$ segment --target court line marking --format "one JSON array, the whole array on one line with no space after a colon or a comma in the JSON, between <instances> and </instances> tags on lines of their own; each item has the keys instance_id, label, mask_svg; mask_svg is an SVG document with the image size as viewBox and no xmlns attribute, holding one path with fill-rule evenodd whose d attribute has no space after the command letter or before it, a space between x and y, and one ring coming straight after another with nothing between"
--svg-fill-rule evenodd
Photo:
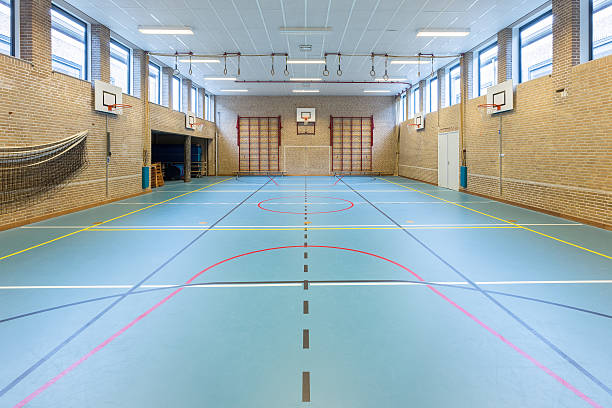
<instances>
[{"instance_id":1,"label":"court line marking","mask_svg":"<svg viewBox=\"0 0 612 408\"><path fill-rule=\"evenodd\" d=\"M209 231L205 231L200 233L183 246L134 285L126 292L125 292L81 326L69 336L39 359L0 390L0 398L12 389L39 367L55 355L59 351L77 337L90 326L97 321L124 299L132 293L141 285L151 278L189 248ZM214 222L213 226L221 222L238 208L240 208L240 203L232 208ZM270 181L268 181L253 191L248 196L244 198L242 202L245 202L266 186Z\"/></svg>"},{"instance_id":2,"label":"court line marking","mask_svg":"<svg viewBox=\"0 0 612 408\"><path fill-rule=\"evenodd\" d=\"M423 191L402 185L391 181L384 178L379 178L393 184L395 184L407 189L414 190L412 191L418 192L445 202L468 210L503 222L512 225L517 226L520 228L568 245L603 257L612 260L612 256L586 248L581 246L532 229L525 227L520 224L514 223L510 221L491 215L451 201L446 200Z\"/></svg>"},{"instance_id":3,"label":"court line marking","mask_svg":"<svg viewBox=\"0 0 612 408\"><path fill-rule=\"evenodd\" d=\"M600 388L610 395L612 395L612 390L600 380L546 337L540 333L533 327L511 310L483 289L431 247L406 229L403 229L403 232L451 270L464 280L469 282L477 290L492 303L509 316L538 339L584 375ZM577 395L594 406L599 406L575 388L567 386L567 382L547 368L539 363L523 351L512 344L508 342L509 345L522 355L527 358ZM387 219L398 226L400 225L397 221L373 204L370 205ZM366 201L369 200L357 190L345 183L352 191ZM507 340L500 336L500 340L506 342ZM448 302L453 302L449 298Z\"/></svg>"},{"instance_id":4,"label":"court line marking","mask_svg":"<svg viewBox=\"0 0 612 408\"><path fill-rule=\"evenodd\" d=\"M87 231L94 232L118 232L169 231L255 231L291 231L300 230L303 228L212 228L208 229L204 228L196 229L198 228L123 228L119 229L107 228L98 229L92 228ZM404 229L417 230L453 230L476 229L516 229L517 227L509 225L505 226L479 226L457 227L450 226L446 227L323 227L317 228L309 227L309 229L316 230L400 230Z\"/></svg>"},{"instance_id":5,"label":"court line marking","mask_svg":"<svg viewBox=\"0 0 612 408\"><path fill-rule=\"evenodd\" d=\"M584 393L526 352L506 338L433 286L426 283L426 287L488 332L539 368L577 396L595 408L603 408ZM136 324L182 291L184 286L175 290L120 329L51 379L46 382L14 406L13 408L21 408L72 371L92 356L101 350ZM283 246L252 251L231 257L218 262L193 275L185 284L190 284L201 275L207 271L221 264L247 255L281 249L300 248L300 246ZM415 272L403 265L382 256L354 249L339 247L314 245L313 247L336 249L369 255L391 263L407 271L419 281L426 282L423 278Z\"/></svg>"},{"instance_id":6,"label":"court line marking","mask_svg":"<svg viewBox=\"0 0 612 408\"><path fill-rule=\"evenodd\" d=\"M176 203L164 203L167 205L235 205L235 202L178 202ZM438 201L387 201L385 202L373 202L376 204L446 204ZM110 205L137 205L156 204L151 202L114 202ZM500 203L491 199L486 201L463 201L462 204L471 203ZM304 203L270 203L270 205L298 205ZM339 203L316 202L311 204L324 205L337 204ZM355 201L354 204L368 204L364 201ZM245 205L256 205L259 203L245 203Z\"/></svg>"},{"instance_id":7,"label":"court line marking","mask_svg":"<svg viewBox=\"0 0 612 408\"><path fill-rule=\"evenodd\" d=\"M206 186L171 198L163 201L159 203L150 205L124 214L104 221L98 224L92 224L92 225L55 238L29 247L6 255L0 257L0 261L8 258L31 250L54 242L59 240L79 233L85 231L89 230L94 227L122 218L167 202L199 191L224 182L232 179L233 178L228 178L212 184Z\"/></svg>"},{"instance_id":8,"label":"court line marking","mask_svg":"<svg viewBox=\"0 0 612 408\"><path fill-rule=\"evenodd\" d=\"M557 281L476 281L475 283L479 285L543 285L572 284L612 284L612 280L561 280ZM121 289L130 288L134 285L118 284L116 285L109 284L105 285L52 285L18 286L0 286L0 290L22 290L45 289ZM242 283L208 284L196 284L188 288L231 287L282 287L301 286L301 282L291 283ZM419 286L423 286L422 284L414 282L398 282L394 281L384 282L322 282L316 283L313 281L312 286L351 286L355 285L374 286L382 285ZM471 285L466 281L431 281L430 284L443 285ZM180 285L174 284L152 284L150 285L141 285L140 288L171 288L180 287Z\"/></svg>"}]
</instances>

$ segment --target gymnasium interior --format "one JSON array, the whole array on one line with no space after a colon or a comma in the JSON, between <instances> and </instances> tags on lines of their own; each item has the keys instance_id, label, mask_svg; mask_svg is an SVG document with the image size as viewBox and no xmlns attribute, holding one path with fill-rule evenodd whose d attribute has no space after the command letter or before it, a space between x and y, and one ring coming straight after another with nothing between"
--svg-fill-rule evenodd
<instances>
[{"instance_id":1,"label":"gymnasium interior","mask_svg":"<svg viewBox=\"0 0 612 408\"><path fill-rule=\"evenodd\" d=\"M310 407L612 408L612 0L0 0L0 408Z\"/></svg>"}]
</instances>

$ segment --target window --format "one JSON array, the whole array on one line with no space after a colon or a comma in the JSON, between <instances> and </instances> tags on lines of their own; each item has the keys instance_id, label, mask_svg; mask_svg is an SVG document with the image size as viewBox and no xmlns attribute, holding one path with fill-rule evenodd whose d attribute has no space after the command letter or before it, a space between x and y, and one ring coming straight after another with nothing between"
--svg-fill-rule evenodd
<instances>
[{"instance_id":1,"label":"window","mask_svg":"<svg viewBox=\"0 0 612 408\"><path fill-rule=\"evenodd\" d=\"M398 115L399 123L405 122L406 118L406 93L402 93L400 97L398 109L399 109Z\"/></svg>"},{"instance_id":2,"label":"window","mask_svg":"<svg viewBox=\"0 0 612 408\"><path fill-rule=\"evenodd\" d=\"M593 60L607 55L612 54L612 0L592 0L591 5L591 54Z\"/></svg>"},{"instance_id":3,"label":"window","mask_svg":"<svg viewBox=\"0 0 612 408\"><path fill-rule=\"evenodd\" d=\"M53 70L81 79L87 79L87 24L79 19L58 8L54 5L51 10L51 28L52 50L52 66Z\"/></svg>"},{"instance_id":4,"label":"window","mask_svg":"<svg viewBox=\"0 0 612 408\"><path fill-rule=\"evenodd\" d=\"M552 23L553 19L552 12L549 12L520 28L519 33L519 39L520 45L519 49L520 73L519 81L522 82L537 78L552 73Z\"/></svg>"},{"instance_id":5,"label":"window","mask_svg":"<svg viewBox=\"0 0 612 408\"><path fill-rule=\"evenodd\" d=\"M111 39L110 46L110 82L114 85L122 88L123 93L130 94L130 89L131 65L130 63L131 55L131 49Z\"/></svg>"},{"instance_id":6,"label":"window","mask_svg":"<svg viewBox=\"0 0 612 408\"><path fill-rule=\"evenodd\" d=\"M438 107L438 77L430 78L429 85L428 112L433 112L437 111Z\"/></svg>"},{"instance_id":7,"label":"window","mask_svg":"<svg viewBox=\"0 0 612 408\"><path fill-rule=\"evenodd\" d=\"M478 89L479 91L478 95L481 96L486 94L486 89L489 87L497 84L498 60L498 49L497 42L481 50L478 55L478 81L479 85Z\"/></svg>"},{"instance_id":8,"label":"window","mask_svg":"<svg viewBox=\"0 0 612 408\"><path fill-rule=\"evenodd\" d=\"M460 90L461 74L460 65L458 64L450 68L448 77L449 81L449 106L451 106L461 102L461 88Z\"/></svg>"},{"instance_id":9,"label":"window","mask_svg":"<svg viewBox=\"0 0 612 408\"><path fill-rule=\"evenodd\" d=\"M160 104L160 79L161 81L160 74L161 68L155 64L149 63L149 81L148 85L149 89L149 102Z\"/></svg>"},{"instance_id":10,"label":"window","mask_svg":"<svg viewBox=\"0 0 612 408\"><path fill-rule=\"evenodd\" d=\"M215 121L214 106L214 95L206 93L205 94L205 120L207 120L213 122Z\"/></svg>"},{"instance_id":11,"label":"window","mask_svg":"<svg viewBox=\"0 0 612 408\"><path fill-rule=\"evenodd\" d=\"M411 96L411 117L414 117L416 113L420 113L421 109L420 104L420 91L419 87L417 87L412 91Z\"/></svg>"},{"instance_id":12,"label":"window","mask_svg":"<svg viewBox=\"0 0 612 408\"><path fill-rule=\"evenodd\" d=\"M192 110L196 115L197 116L199 116L199 107L198 92L197 88L192 86L191 90L191 94Z\"/></svg>"},{"instance_id":13,"label":"window","mask_svg":"<svg viewBox=\"0 0 612 408\"><path fill-rule=\"evenodd\" d=\"M15 55L14 42L13 40L15 36L15 19L14 6L15 8L14 0L0 0L0 53Z\"/></svg>"},{"instance_id":14,"label":"window","mask_svg":"<svg viewBox=\"0 0 612 408\"><path fill-rule=\"evenodd\" d=\"M173 76L172 79L172 109L176 111L180 111L181 109L181 81L179 77Z\"/></svg>"}]
</instances>

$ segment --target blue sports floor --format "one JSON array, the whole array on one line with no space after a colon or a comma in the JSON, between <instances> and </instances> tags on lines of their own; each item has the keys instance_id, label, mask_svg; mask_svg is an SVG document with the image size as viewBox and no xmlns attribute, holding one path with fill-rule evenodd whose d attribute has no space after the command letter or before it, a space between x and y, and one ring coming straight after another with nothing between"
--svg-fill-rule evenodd
<instances>
[{"instance_id":1,"label":"blue sports floor","mask_svg":"<svg viewBox=\"0 0 612 408\"><path fill-rule=\"evenodd\" d=\"M209 178L186 183L174 182L145 195L0 233L0 407L122 408L145 407L419 407L488 408L547 407L612 407L612 232L399 177L277 177Z\"/></svg>"}]
</instances>

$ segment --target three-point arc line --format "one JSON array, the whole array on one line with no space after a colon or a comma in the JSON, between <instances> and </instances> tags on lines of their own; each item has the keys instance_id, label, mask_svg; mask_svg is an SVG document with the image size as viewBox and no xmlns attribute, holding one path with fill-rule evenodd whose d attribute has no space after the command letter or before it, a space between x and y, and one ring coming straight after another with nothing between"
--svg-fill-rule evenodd
<instances>
[{"instance_id":1,"label":"three-point arc line","mask_svg":"<svg viewBox=\"0 0 612 408\"><path fill-rule=\"evenodd\" d=\"M594 408L604 408L553 371L507 339L434 287L425 283L429 289L494 336L514 350ZM185 287L181 287L168 295L83 356L33 392L13 407L19 408L24 406L95 354L101 350L145 317L182 291ZM209 270L229 261L249 255L275 250L298 248L304 248L301 246L293 245L261 249L237 255L218 262L199 272L184 283L189 284ZM403 265L382 256L359 250L334 246L312 245L313 248L327 248L353 252L371 256L386 261L407 271L420 281L425 282L422 277ZM308 282L304 280L304 288L307 289Z\"/></svg>"}]
</instances>

